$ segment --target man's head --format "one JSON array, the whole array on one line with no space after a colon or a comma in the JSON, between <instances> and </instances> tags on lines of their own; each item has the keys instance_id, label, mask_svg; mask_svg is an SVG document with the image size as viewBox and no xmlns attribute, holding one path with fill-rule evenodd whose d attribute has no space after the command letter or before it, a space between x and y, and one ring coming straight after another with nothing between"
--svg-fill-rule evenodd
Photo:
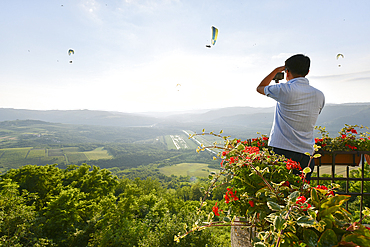
<instances>
[{"instance_id":1,"label":"man's head","mask_svg":"<svg viewBox=\"0 0 370 247\"><path fill-rule=\"evenodd\" d=\"M304 77L308 74L310 66L310 58L302 54L296 54L298 55L294 55L286 60L285 63L285 69L286 71L291 73L294 78L297 77Z\"/></svg>"}]
</instances>

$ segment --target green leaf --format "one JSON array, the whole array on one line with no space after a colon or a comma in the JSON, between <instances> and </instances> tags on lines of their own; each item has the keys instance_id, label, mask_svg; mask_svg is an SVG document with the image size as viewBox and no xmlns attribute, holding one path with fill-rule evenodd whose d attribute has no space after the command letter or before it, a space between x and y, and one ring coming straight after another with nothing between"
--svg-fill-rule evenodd
<instances>
[{"instance_id":1,"label":"green leaf","mask_svg":"<svg viewBox=\"0 0 370 247\"><path fill-rule=\"evenodd\" d=\"M306 227L313 227L316 221L313 219L307 216L302 216L297 219L297 223L299 226Z\"/></svg>"},{"instance_id":2,"label":"green leaf","mask_svg":"<svg viewBox=\"0 0 370 247\"><path fill-rule=\"evenodd\" d=\"M316 219L317 218L317 214L316 211L311 208L310 207L307 211L307 212L309 215L310 216L312 217L310 218Z\"/></svg>"},{"instance_id":3,"label":"green leaf","mask_svg":"<svg viewBox=\"0 0 370 247\"><path fill-rule=\"evenodd\" d=\"M307 167L303 169L303 173L307 174L311 172L311 168L309 167Z\"/></svg>"},{"instance_id":4,"label":"green leaf","mask_svg":"<svg viewBox=\"0 0 370 247\"><path fill-rule=\"evenodd\" d=\"M322 218L330 214L333 214L334 212L339 211L340 206L334 206L329 208L328 208L320 212L320 214L321 218Z\"/></svg>"},{"instance_id":5,"label":"green leaf","mask_svg":"<svg viewBox=\"0 0 370 247\"><path fill-rule=\"evenodd\" d=\"M330 229L328 229L324 231L324 232L321 236L318 242L317 247L332 247L332 246L337 244L338 242L337 237L334 231Z\"/></svg>"},{"instance_id":6,"label":"green leaf","mask_svg":"<svg viewBox=\"0 0 370 247\"><path fill-rule=\"evenodd\" d=\"M345 202L350 199L351 196L347 195L336 195L336 196L328 198L325 203L324 202L321 206L321 208L328 208L334 206L340 206Z\"/></svg>"},{"instance_id":7,"label":"green leaf","mask_svg":"<svg viewBox=\"0 0 370 247\"><path fill-rule=\"evenodd\" d=\"M231 222L231 219L230 218L226 216L226 217L223 218L223 221L227 222Z\"/></svg>"},{"instance_id":8,"label":"green leaf","mask_svg":"<svg viewBox=\"0 0 370 247\"><path fill-rule=\"evenodd\" d=\"M254 244L254 247L267 247L264 243L260 242L258 242Z\"/></svg>"},{"instance_id":9,"label":"green leaf","mask_svg":"<svg viewBox=\"0 0 370 247\"><path fill-rule=\"evenodd\" d=\"M280 205L274 202L270 201L268 201L267 204L268 207L272 210L276 211L280 211L281 209Z\"/></svg>"},{"instance_id":10,"label":"green leaf","mask_svg":"<svg viewBox=\"0 0 370 247\"><path fill-rule=\"evenodd\" d=\"M326 224L326 229L332 229L333 227L333 222L330 218L326 217L324 218L319 222L324 221Z\"/></svg>"},{"instance_id":11,"label":"green leaf","mask_svg":"<svg viewBox=\"0 0 370 247\"><path fill-rule=\"evenodd\" d=\"M370 209L367 207L365 207L365 208L362 212L363 215L366 216L370 216Z\"/></svg>"},{"instance_id":12,"label":"green leaf","mask_svg":"<svg viewBox=\"0 0 370 247\"><path fill-rule=\"evenodd\" d=\"M275 231L279 231L283 229L285 221L281 216L282 215L277 215L279 216L275 217L274 223L274 227Z\"/></svg>"},{"instance_id":13,"label":"green leaf","mask_svg":"<svg viewBox=\"0 0 370 247\"><path fill-rule=\"evenodd\" d=\"M298 197L299 197L300 193L299 191L294 191L293 193L288 196L288 198L291 202L295 202Z\"/></svg>"},{"instance_id":14,"label":"green leaf","mask_svg":"<svg viewBox=\"0 0 370 247\"><path fill-rule=\"evenodd\" d=\"M298 247L297 243L301 241L299 239L294 233L290 232L284 232L283 235L283 242L278 246L283 247L290 247L294 246ZM300 244L299 246L301 246ZM304 246L306 246L305 244Z\"/></svg>"},{"instance_id":15,"label":"green leaf","mask_svg":"<svg viewBox=\"0 0 370 247\"><path fill-rule=\"evenodd\" d=\"M320 202L318 197L317 192L315 188L312 188L311 193L311 201L316 208L319 208Z\"/></svg>"},{"instance_id":16,"label":"green leaf","mask_svg":"<svg viewBox=\"0 0 370 247\"><path fill-rule=\"evenodd\" d=\"M313 247L317 246L317 243L319 238L318 236L313 230L309 229L303 229L303 237L304 241L307 245L307 247Z\"/></svg>"},{"instance_id":17,"label":"green leaf","mask_svg":"<svg viewBox=\"0 0 370 247\"><path fill-rule=\"evenodd\" d=\"M245 148L246 147L242 144L240 144L237 146L237 150L240 151L244 150Z\"/></svg>"}]
</instances>

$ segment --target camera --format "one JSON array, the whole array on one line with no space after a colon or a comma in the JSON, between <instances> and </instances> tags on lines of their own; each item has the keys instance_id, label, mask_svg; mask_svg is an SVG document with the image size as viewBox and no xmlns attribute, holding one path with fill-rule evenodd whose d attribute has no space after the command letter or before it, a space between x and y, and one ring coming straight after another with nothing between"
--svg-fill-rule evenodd
<instances>
[{"instance_id":1,"label":"camera","mask_svg":"<svg viewBox=\"0 0 370 247\"><path fill-rule=\"evenodd\" d=\"M279 79L280 80L284 79L284 72L278 72L273 79L274 81L275 79L275 83L279 83Z\"/></svg>"}]
</instances>

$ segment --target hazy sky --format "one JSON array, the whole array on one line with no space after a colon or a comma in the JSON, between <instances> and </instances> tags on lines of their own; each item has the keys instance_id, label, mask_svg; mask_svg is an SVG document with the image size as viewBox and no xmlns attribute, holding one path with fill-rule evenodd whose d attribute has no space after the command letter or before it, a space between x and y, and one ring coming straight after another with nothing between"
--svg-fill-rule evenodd
<instances>
[{"instance_id":1,"label":"hazy sky","mask_svg":"<svg viewBox=\"0 0 370 247\"><path fill-rule=\"evenodd\" d=\"M260 0L120 0L0 0L0 84L0 108L10 108L46 110L51 109L75 109L108 110L126 112L159 111L174 111L239 106L274 106L274 101L256 92L256 87L263 78L277 66L281 66L290 55L302 53L311 57L310 84L324 92L327 103L370 102L370 1L314 0L309 1L289 0L284 1ZM205 47L211 42L211 25L220 29L216 44L211 48ZM75 54L68 56L68 49L74 49ZM337 53L343 54L344 58L337 59Z\"/></svg>"}]
</instances>

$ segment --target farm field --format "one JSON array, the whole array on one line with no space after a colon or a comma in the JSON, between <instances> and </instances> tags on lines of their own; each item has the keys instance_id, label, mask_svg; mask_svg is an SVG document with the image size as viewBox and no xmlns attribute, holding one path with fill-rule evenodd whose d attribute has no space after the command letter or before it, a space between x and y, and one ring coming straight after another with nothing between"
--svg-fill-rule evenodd
<instances>
[{"instance_id":1,"label":"farm field","mask_svg":"<svg viewBox=\"0 0 370 247\"><path fill-rule=\"evenodd\" d=\"M22 148L10 148L0 149L0 172L5 172L10 169L19 167L23 165L33 164L37 165L56 164L72 164L89 160L110 159L114 158L103 147L99 147L91 151L80 152L78 147L71 147L52 149L47 149L28 147Z\"/></svg>"},{"instance_id":2,"label":"farm field","mask_svg":"<svg viewBox=\"0 0 370 247\"><path fill-rule=\"evenodd\" d=\"M160 172L167 176L175 175L176 176L187 176L194 177L192 176L203 177L207 177L211 171L217 172L218 170L210 168L209 168L207 164L199 163L183 163L171 166L167 166L159 168Z\"/></svg>"},{"instance_id":3,"label":"farm field","mask_svg":"<svg viewBox=\"0 0 370 247\"><path fill-rule=\"evenodd\" d=\"M109 154L107 150L106 151L103 147L99 147L93 150L94 151L90 151L84 152L84 153L88 160L108 159L112 159L113 157Z\"/></svg>"}]
</instances>

